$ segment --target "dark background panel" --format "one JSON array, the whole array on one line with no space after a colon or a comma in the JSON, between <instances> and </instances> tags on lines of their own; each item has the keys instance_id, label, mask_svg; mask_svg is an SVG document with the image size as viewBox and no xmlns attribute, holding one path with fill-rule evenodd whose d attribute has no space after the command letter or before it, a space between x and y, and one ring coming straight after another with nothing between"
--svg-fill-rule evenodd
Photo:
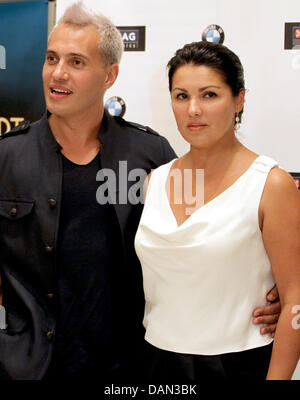
<instances>
[{"instance_id":1,"label":"dark background panel","mask_svg":"<svg viewBox=\"0 0 300 400\"><path fill-rule=\"evenodd\" d=\"M40 118L45 109L45 105L43 96L42 77L42 68L45 52L47 46L48 26L48 1L44 0L42 1L20 2L0 2L0 45L5 48L6 62L6 69L0 69L0 118L5 118L8 120L15 117L27 119L34 121ZM2 131L6 128L2 126ZM12 122L11 127L15 126Z\"/></svg>"}]
</instances>

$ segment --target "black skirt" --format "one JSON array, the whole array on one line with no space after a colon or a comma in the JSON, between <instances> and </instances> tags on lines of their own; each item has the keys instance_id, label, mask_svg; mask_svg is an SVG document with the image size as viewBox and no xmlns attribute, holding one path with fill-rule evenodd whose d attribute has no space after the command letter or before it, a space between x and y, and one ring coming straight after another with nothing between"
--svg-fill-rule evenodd
<instances>
[{"instance_id":1,"label":"black skirt","mask_svg":"<svg viewBox=\"0 0 300 400\"><path fill-rule=\"evenodd\" d=\"M210 380L226 381L241 380L255 380L260 381L265 380L267 373L272 351L272 343L268 345L244 351L217 355L201 355L185 354L168 351L157 348L145 341L143 356L144 376L143 382L161 382L165 383L192 382L198 383Z\"/></svg>"}]
</instances>

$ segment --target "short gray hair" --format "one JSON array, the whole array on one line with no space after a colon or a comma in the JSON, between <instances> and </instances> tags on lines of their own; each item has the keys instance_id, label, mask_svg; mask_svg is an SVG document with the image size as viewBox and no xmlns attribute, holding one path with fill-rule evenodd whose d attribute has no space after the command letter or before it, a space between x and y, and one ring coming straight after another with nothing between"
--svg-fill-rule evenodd
<instances>
[{"instance_id":1,"label":"short gray hair","mask_svg":"<svg viewBox=\"0 0 300 400\"><path fill-rule=\"evenodd\" d=\"M63 15L59 20L49 36L49 40L53 32L59 25L66 24L70 24L80 26L94 25L97 29L100 35L98 45L101 55L104 65L119 64L121 59L124 47L123 41L120 32L112 22L106 17L100 13L97 13L85 7L81 1L79 1L68 7L65 11Z\"/></svg>"}]
</instances>

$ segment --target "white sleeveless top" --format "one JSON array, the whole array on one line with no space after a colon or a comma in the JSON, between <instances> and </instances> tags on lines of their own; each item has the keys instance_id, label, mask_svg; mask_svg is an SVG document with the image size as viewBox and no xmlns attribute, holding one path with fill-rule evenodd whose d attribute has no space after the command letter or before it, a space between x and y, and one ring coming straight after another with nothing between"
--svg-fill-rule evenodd
<instances>
[{"instance_id":1,"label":"white sleeveless top","mask_svg":"<svg viewBox=\"0 0 300 400\"><path fill-rule=\"evenodd\" d=\"M277 166L277 162L266 156L259 156L244 174L222 193L197 210L178 227L175 217L170 207L165 187L167 177L174 160L156 169L152 173L147 192L144 208L135 240L135 247L142 266L145 297L146 303L143 323L146 329L145 339L158 348L183 353L210 355L241 351L269 344L274 339L259 332L260 326L252 324L252 313L255 307L266 305L266 294L274 284L270 263L263 244L258 218L258 209L267 176L272 167Z\"/></svg>"}]
</instances>

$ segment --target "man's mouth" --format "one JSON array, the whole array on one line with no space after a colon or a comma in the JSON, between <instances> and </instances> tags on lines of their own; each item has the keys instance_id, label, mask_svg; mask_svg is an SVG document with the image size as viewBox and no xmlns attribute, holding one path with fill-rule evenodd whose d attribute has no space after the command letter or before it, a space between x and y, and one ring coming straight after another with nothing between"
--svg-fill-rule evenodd
<instances>
[{"instance_id":1,"label":"man's mouth","mask_svg":"<svg viewBox=\"0 0 300 400\"><path fill-rule=\"evenodd\" d=\"M51 93L55 94L59 94L68 95L73 93L70 90L57 88L50 88L51 92Z\"/></svg>"}]
</instances>

